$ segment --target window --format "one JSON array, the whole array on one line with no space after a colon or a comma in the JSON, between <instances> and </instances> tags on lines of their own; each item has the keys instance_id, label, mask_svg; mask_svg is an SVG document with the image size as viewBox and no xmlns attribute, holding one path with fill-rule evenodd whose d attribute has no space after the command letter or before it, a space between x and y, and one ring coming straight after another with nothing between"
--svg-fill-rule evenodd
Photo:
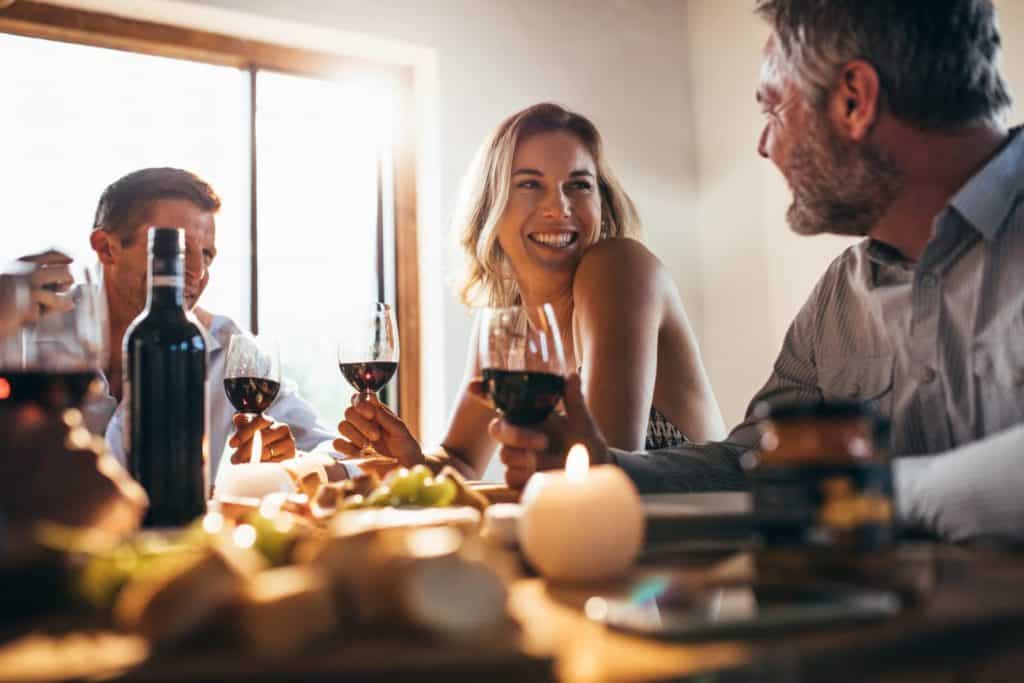
<instances>
[{"instance_id":1,"label":"window","mask_svg":"<svg viewBox=\"0 0 1024 683\"><path fill-rule=\"evenodd\" d=\"M7 190L0 217L5 237L0 253L6 259L55 245L82 259L93 259L87 240L97 199L106 185L129 171L149 166L176 166L192 170L212 184L224 201L217 223L218 254L201 306L280 339L284 374L295 380L329 426L337 420L352 393L337 369L332 337L345 303L397 300L402 341L399 394L410 426L418 424L418 328L415 283L415 220L394 209L398 199L413 195L410 155L392 146L392 132L401 120L402 80L384 70L339 64L339 58L71 10L21 2L0 13L0 32L9 13L20 12L40 25L26 33L72 40L67 42L0 33L0 89L6 101L0 112L0 182ZM130 41L139 52L97 47ZM201 59L188 52L201 43Z\"/></svg>"},{"instance_id":2,"label":"window","mask_svg":"<svg viewBox=\"0 0 1024 683\"><path fill-rule=\"evenodd\" d=\"M0 36L0 84L6 104L0 108L0 186L7 189L0 219L4 225L3 256L7 260L55 245L81 260L94 261L88 239L98 198L109 183L133 170L157 165L187 168L209 181L223 199L223 209L217 220L218 255L201 305L248 325L249 194L248 75L237 69L4 34Z\"/></svg>"},{"instance_id":3,"label":"window","mask_svg":"<svg viewBox=\"0 0 1024 683\"><path fill-rule=\"evenodd\" d=\"M338 84L266 72L257 77L257 147L259 312L260 329L280 339L283 373L300 383L305 395L335 424L353 393L338 371L335 347L337 325L345 325L344 310L349 305L380 300L378 269L378 167L389 110L387 92L375 92L361 84Z\"/></svg>"}]
</instances>

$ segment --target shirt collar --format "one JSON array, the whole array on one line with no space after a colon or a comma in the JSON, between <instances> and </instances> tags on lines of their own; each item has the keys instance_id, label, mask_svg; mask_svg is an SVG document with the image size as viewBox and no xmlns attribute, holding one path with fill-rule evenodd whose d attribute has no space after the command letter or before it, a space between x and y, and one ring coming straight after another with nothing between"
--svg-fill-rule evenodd
<instances>
[{"instance_id":1,"label":"shirt collar","mask_svg":"<svg viewBox=\"0 0 1024 683\"><path fill-rule=\"evenodd\" d=\"M1020 194L1024 191L1024 135L1019 135L1022 127L1018 126L1010 131L1008 140L992 159L959 190L949 204L977 231L987 240L991 240L996 236Z\"/></svg>"},{"instance_id":2,"label":"shirt collar","mask_svg":"<svg viewBox=\"0 0 1024 683\"><path fill-rule=\"evenodd\" d=\"M865 252L869 260L879 265L886 266L900 266L906 268L910 268L914 265L913 262L905 258L898 249L873 238L868 238L867 240Z\"/></svg>"},{"instance_id":3,"label":"shirt collar","mask_svg":"<svg viewBox=\"0 0 1024 683\"><path fill-rule=\"evenodd\" d=\"M211 321L207 337L207 352L213 352L219 350L226 344L231 335L234 331L230 319L221 315L213 315Z\"/></svg>"}]
</instances>

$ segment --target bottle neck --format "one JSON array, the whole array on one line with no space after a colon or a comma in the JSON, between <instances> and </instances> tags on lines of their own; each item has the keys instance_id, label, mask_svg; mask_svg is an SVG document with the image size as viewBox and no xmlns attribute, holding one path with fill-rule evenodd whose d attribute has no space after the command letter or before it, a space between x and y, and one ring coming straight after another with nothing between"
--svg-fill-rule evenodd
<instances>
[{"instance_id":1,"label":"bottle neck","mask_svg":"<svg viewBox=\"0 0 1024 683\"><path fill-rule=\"evenodd\" d=\"M147 304L147 309L182 309L184 305L184 260L183 255L159 255L151 253L148 274L149 292Z\"/></svg>"}]
</instances>

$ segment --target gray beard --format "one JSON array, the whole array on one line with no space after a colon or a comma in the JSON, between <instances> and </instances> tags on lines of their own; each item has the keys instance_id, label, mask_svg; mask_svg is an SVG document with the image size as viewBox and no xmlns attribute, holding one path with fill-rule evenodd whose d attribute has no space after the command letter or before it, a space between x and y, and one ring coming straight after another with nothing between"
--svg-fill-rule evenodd
<instances>
[{"instance_id":1,"label":"gray beard","mask_svg":"<svg viewBox=\"0 0 1024 683\"><path fill-rule=\"evenodd\" d=\"M860 144L850 143L839 138L823 115L812 112L810 125L797 146L793 149L786 173L795 196L786 214L791 230L803 236L825 233L853 236L865 236L875 226L902 191L904 183L903 174L888 154L870 143Z\"/></svg>"}]
</instances>

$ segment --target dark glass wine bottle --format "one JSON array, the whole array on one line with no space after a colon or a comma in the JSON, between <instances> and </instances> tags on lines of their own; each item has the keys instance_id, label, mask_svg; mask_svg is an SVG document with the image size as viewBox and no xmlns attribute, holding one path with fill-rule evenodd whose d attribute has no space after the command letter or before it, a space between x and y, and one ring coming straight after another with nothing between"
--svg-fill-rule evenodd
<instances>
[{"instance_id":1,"label":"dark glass wine bottle","mask_svg":"<svg viewBox=\"0 0 1024 683\"><path fill-rule=\"evenodd\" d=\"M206 344L200 326L184 308L184 231L174 228L151 228L148 233L149 261L149 295L146 308L127 329L124 345L125 394L126 400L125 441L129 471L148 493L150 504L143 526L181 526L205 513L207 496L205 383L206 379Z\"/></svg>"}]
</instances>

